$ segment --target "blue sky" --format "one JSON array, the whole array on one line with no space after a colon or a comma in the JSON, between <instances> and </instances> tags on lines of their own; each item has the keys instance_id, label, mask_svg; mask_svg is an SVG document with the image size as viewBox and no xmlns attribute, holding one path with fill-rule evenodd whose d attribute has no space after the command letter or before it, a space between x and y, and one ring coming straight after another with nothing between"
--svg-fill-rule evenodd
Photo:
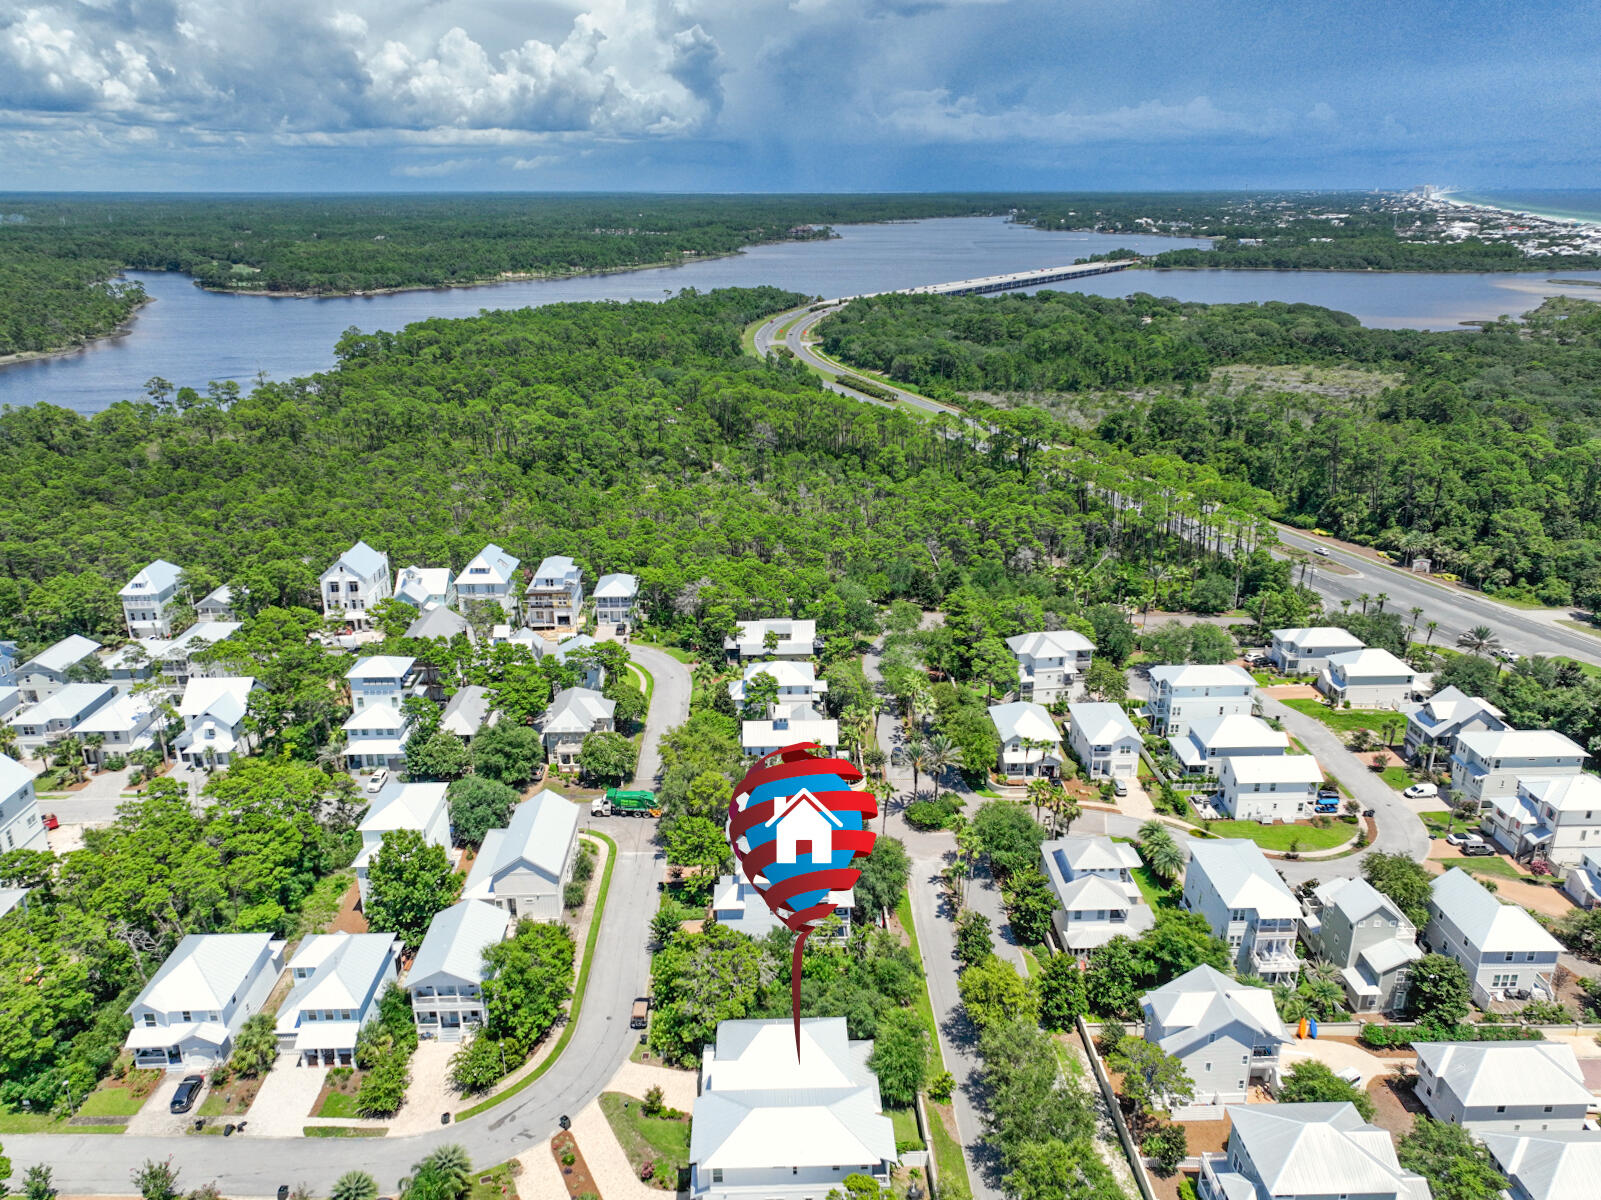
<instances>
[{"instance_id":1,"label":"blue sky","mask_svg":"<svg viewBox=\"0 0 1601 1200\"><path fill-rule=\"evenodd\" d=\"M1601 5L1474 2L1221 3L1207 0L393 0L12 0L0 6L0 189L302 190L623 189L695 191L1313 187L1406 187L1429 182L1482 189L1598 186Z\"/></svg>"}]
</instances>

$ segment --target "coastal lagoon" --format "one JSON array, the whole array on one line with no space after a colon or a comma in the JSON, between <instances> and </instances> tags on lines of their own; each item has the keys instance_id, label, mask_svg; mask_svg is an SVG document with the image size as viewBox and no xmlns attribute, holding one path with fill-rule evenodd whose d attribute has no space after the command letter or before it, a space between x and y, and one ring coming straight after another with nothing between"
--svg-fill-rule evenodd
<instances>
[{"instance_id":1,"label":"coastal lagoon","mask_svg":"<svg viewBox=\"0 0 1601 1200\"><path fill-rule=\"evenodd\" d=\"M1147 254L1206 243L1166 237L1043 232L998 218L954 218L840 227L838 239L759 246L733 256L653 269L551 280L337 298L274 298L206 293L178 274L131 272L152 297L123 336L102 340L79 352L0 367L0 403L18 405L46 402L84 412L97 412L117 402L142 398L145 381L159 375L177 385L203 388L211 380L234 380L247 387L259 377L287 379L332 367L335 345L345 329L396 329L415 321L569 301L661 300L682 290L769 285L829 298L1065 264L1123 247ZM1601 289L1553 279L1601 279L1601 273L1546 270L1512 274L1440 274L1249 271L1130 271L1085 279L1073 289L1117 297L1141 291L1199 302L1297 301L1338 308L1373 326L1442 329L1529 310L1554 293L1601 299Z\"/></svg>"}]
</instances>

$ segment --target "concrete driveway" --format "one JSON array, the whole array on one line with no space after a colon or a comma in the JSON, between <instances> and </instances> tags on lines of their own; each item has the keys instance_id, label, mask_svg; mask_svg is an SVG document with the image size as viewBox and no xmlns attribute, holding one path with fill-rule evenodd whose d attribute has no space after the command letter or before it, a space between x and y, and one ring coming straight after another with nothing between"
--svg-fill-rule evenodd
<instances>
[{"instance_id":1,"label":"concrete driveway","mask_svg":"<svg viewBox=\"0 0 1601 1200\"><path fill-rule=\"evenodd\" d=\"M293 1052L280 1055L264 1080L246 1116L250 1137L300 1137L326 1079L327 1068L301 1066Z\"/></svg>"},{"instance_id":2,"label":"concrete driveway","mask_svg":"<svg viewBox=\"0 0 1601 1200\"><path fill-rule=\"evenodd\" d=\"M1281 1070L1288 1071L1298 1062L1309 1061L1321 1062L1337 1074L1353 1068L1362 1073L1360 1086L1365 1088L1372 1079L1389 1074L1404 1060L1394 1058L1382 1059L1357 1046L1337 1041L1317 1039L1300 1039L1287 1042L1280 1051Z\"/></svg>"},{"instance_id":3,"label":"concrete driveway","mask_svg":"<svg viewBox=\"0 0 1601 1200\"><path fill-rule=\"evenodd\" d=\"M152 1092L143 1107L128 1122L126 1136L180 1137L196 1118L199 1110L210 1090L209 1082L205 1083L187 1112L182 1114L173 1114L168 1110L175 1092L182 1079L191 1074L200 1074L204 1079L204 1072L197 1069L169 1071Z\"/></svg>"}]
</instances>

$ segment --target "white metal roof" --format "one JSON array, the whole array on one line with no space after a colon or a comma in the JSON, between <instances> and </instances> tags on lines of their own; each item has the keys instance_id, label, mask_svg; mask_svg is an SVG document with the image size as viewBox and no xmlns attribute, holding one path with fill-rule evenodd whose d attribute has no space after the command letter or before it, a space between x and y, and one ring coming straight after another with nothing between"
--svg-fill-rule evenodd
<instances>
[{"instance_id":1,"label":"white metal roof","mask_svg":"<svg viewBox=\"0 0 1601 1200\"><path fill-rule=\"evenodd\" d=\"M1126 738L1140 739L1139 731L1121 706L1113 703L1093 702L1071 703L1068 708L1068 717L1072 729L1091 745L1107 744Z\"/></svg>"},{"instance_id":2,"label":"white metal roof","mask_svg":"<svg viewBox=\"0 0 1601 1200\"><path fill-rule=\"evenodd\" d=\"M70 635L47 648L19 669L19 675L26 676L31 666L58 674L100 649L101 644L81 635Z\"/></svg>"},{"instance_id":3,"label":"white metal roof","mask_svg":"<svg viewBox=\"0 0 1601 1200\"><path fill-rule=\"evenodd\" d=\"M1048 711L1040 704L1022 700L989 706L988 713L1003 743L1015 738L1025 738L1059 745L1061 740L1060 732Z\"/></svg>"},{"instance_id":4,"label":"white metal roof","mask_svg":"<svg viewBox=\"0 0 1601 1200\"><path fill-rule=\"evenodd\" d=\"M1320 784L1324 777L1324 771L1312 755L1285 754L1281 755L1253 755L1225 756L1221 761L1220 774L1228 773L1240 784Z\"/></svg>"},{"instance_id":5,"label":"white metal roof","mask_svg":"<svg viewBox=\"0 0 1601 1200\"><path fill-rule=\"evenodd\" d=\"M1287 1037L1283 1023L1278 1016L1273 994L1268 988L1248 986L1204 964L1159 987L1144 993L1142 1006L1149 1022L1165 1030L1161 1045L1166 1052L1181 1054L1208 1041L1211 1034L1237 1023L1268 1041L1284 1041Z\"/></svg>"},{"instance_id":6,"label":"white metal roof","mask_svg":"<svg viewBox=\"0 0 1601 1200\"><path fill-rule=\"evenodd\" d=\"M376 655L359 658L346 674L346 678L350 680L374 679L378 680L401 679L411 670L416 661L414 657L389 655Z\"/></svg>"},{"instance_id":7,"label":"white metal roof","mask_svg":"<svg viewBox=\"0 0 1601 1200\"><path fill-rule=\"evenodd\" d=\"M1471 730L1458 735L1458 746L1476 753L1485 759L1558 758L1583 758L1587 755L1583 747L1555 730Z\"/></svg>"},{"instance_id":8,"label":"white metal roof","mask_svg":"<svg viewBox=\"0 0 1601 1200\"><path fill-rule=\"evenodd\" d=\"M607 698L601 693L591 689L576 687L563 690L555 696L542 724L542 733L587 733L593 730L597 721L613 718L616 702Z\"/></svg>"},{"instance_id":9,"label":"white metal roof","mask_svg":"<svg viewBox=\"0 0 1601 1200\"><path fill-rule=\"evenodd\" d=\"M1348 1195L1411 1195L1414 1176L1400 1167L1388 1132L1365 1123L1350 1102L1301 1104L1229 1105L1226 1111L1256 1173L1269 1194L1288 1197Z\"/></svg>"},{"instance_id":10,"label":"white metal roof","mask_svg":"<svg viewBox=\"0 0 1601 1200\"><path fill-rule=\"evenodd\" d=\"M601 576L596 583L593 594L598 599L632 598L638 594L638 580L635 575L626 573L612 573Z\"/></svg>"},{"instance_id":11,"label":"white metal roof","mask_svg":"<svg viewBox=\"0 0 1601 1200\"><path fill-rule=\"evenodd\" d=\"M836 719L799 719L791 717L783 719L786 727L778 728L779 722L772 720L747 720L742 722L741 742L746 749L778 747L799 742L814 742L826 747L837 747L839 743L838 723Z\"/></svg>"},{"instance_id":12,"label":"white metal roof","mask_svg":"<svg viewBox=\"0 0 1601 1200\"><path fill-rule=\"evenodd\" d=\"M1081 872L1109 870L1132 870L1142 864L1135 847L1125 842L1115 842L1108 836L1079 835L1066 837L1044 842L1041 847L1042 855L1056 858L1065 877Z\"/></svg>"},{"instance_id":13,"label":"white metal roof","mask_svg":"<svg viewBox=\"0 0 1601 1200\"><path fill-rule=\"evenodd\" d=\"M1287 750L1289 743L1288 734L1272 728L1259 718L1248 714L1239 713L1225 716L1205 718L1190 723L1189 739L1211 755L1230 749L1272 749Z\"/></svg>"},{"instance_id":14,"label":"white metal roof","mask_svg":"<svg viewBox=\"0 0 1601 1200\"><path fill-rule=\"evenodd\" d=\"M317 943L298 953L290 968L312 966L313 974L298 981L278 1011L277 1029L282 1032L299 1027L301 1011L305 1009L359 1012L367 997L375 993L375 984L398 957L399 944L390 933L338 933L315 939Z\"/></svg>"},{"instance_id":15,"label":"white metal roof","mask_svg":"<svg viewBox=\"0 0 1601 1200\"><path fill-rule=\"evenodd\" d=\"M1592 1098L1571 1045L1561 1041L1512 1041L1508 1042L1452 1042L1414 1043L1420 1065L1425 1066L1452 1091L1466 1107L1495 1105L1590 1105Z\"/></svg>"},{"instance_id":16,"label":"white metal roof","mask_svg":"<svg viewBox=\"0 0 1601 1200\"><path fill-rule=\"evenodd\" d=\"M399 731L405 728L408 716L401 710L382 703L375 703L367 706L353 713L343 724L342 728L347 731Z\"/></svg>"},{"instance_id":17,"label":"white metal roof","mask_svg":"<svg viewBox=\"0 0 1601 1200\"><path fill-rule=\"evenodd\" d=\"M1431 903L1463 936L1478 952L1521 952L1560 951L1560 945L1520 906L1502 903L1467 872L1459 868L1451 868L1431 883Z\"/></svg>"},{"instance_id":18,"label":"white metal roof","mask_svg":"<svg viewBox=\"0 0 1601 1200\"><path fill-rule=\"evenodd\" d=\"M1298 627L1271 631L1273 637L1286 644L1300 648L1311 647L1323 650L1332 649L1358 649L1363 647L1361 640L1346 630L1336 627Z\"/></svg>"},{"instance_id":19,"label":"white metal roof","mask_svg":"<svg viewBox=\"0 0 1601 1200\"><path fill-rule=\"evenodd\" d=\"M413 782L401 783L390 781L379 793L358 828L364 834L372 833L381 834L392 830L411 829L421 832L427 829L447 803L447 784L435 782Z\"/></svg>"},{"instance_id":20,"label":"white metal roof","mask_svg":"<svg viewBox=\"0 0 1601 1200\"><path fill-rule=\"evenodd\" d=\"M0 754L0 798L9 798L33 782L35 778L33 773L16 760L4 754Z\"/></svg>"},{"instance_id":21,"label":"white metal roof","mask_svg":"<svg viewBox=\"0 0 1601 1200\"><path fill-rule=\"evenodd\" d=\"M1301 910L1298 902L1255 843L1244 839L1189 840L1190 872L1202 872L1228 908L1251 910L1266 918L1299 917Z\"/></svg>"},{"instance_id":22,"label":"white metal roof","mask_svg":"<svg viewBox=\"0 0 1601 1200\"><path fill-rule=\"evenodd\" d=\"M324 576L333 573L342 565L350 572L362 578L370 578L381 571L387 575L387 556L371 547L363 539L359 541L339 556L329 570L324 572Z\"/></svg>"},{"instance_id":23,"label":"white metal roof","mask_svg":"<svg viewBox=\"0 0 1601 1200\"><path fill-rule=\"evenodd\" d=\"M1481 1139L1502 1171L1522 1189L1515 1194L1528 1196L1535 1200L1565 1200L1593 1195L1601 1184L1601 1131L1582 1130L1483 1134Z\"/></svg>"},{"instance_id":24,"label":"white metal roof","mask_svg":"<svg viewBox=\"0 0 1601 1200\"><path fill-rule=\"evenodd\" d=\"M1410 680L1416 674L1411 667L1389 651L1381 648L1363 648L1328 656L1328 662L1331 670L1338 670L1346 680L1362 678L1402 676Z\"/></svg>"},{"instance_id":25,"label":"white metal roof","mask_svg":"<svg viewBox=\"0 0 1601 1200\"><path fill-rule=\"evenodd\" d=\"M475 557L466 564L458 578L458 582L463 581L474 583L490 582L500 584L510 584L521 561L495 544L489 543Z\"/></svg>"},{"instance_id":26,"label":"white metal roof","mask_svg":"<svg viewBox=\"0 0 1601 1200\"><path fill-rule=\"evenodd\" d=\"M514 809L506 828L487 832L464 886L463 896L480 899L494 895L494 881L515 865L524 865L557 886L576 832L580 811L579 806L550 790L543 790Z\"/></svg>"},{"instance_id":27,"label":"white metal roof","mask_svg":"<svg viewBox=\"0 0 1601 1200\"><path fill-rule=\"evenodd\" d=\"M209 714L229 725L237 723L247 711L249 694L255 684L254 678L246 676L210 678L190 677L178 707L179 714L187 718Z\"/></svg>"},{"instance_id":28,"label":"white metal roof","mask_svg":"<svg viewBox=\"0 0 1601 1200\"><path fill-rule=\"evenodd\" d=\"M1557 777L1539 777L1520 779L1520 786L1537 802L1563 812L1585 812L1601 810L1601 777L1587 774Z\"/></svg>"},{"instance_id":29,"label":"white metal roof","mask_svg":"<svg viewBox=\"0 0 1601 1200\"><path fill-rule=\"evenodd\" d=\"M1155 682L1165 682L1170 688L1255 687L1255 680L1247 671L1234 664L1207 665L1203 664L1176 664L1150 667L1149 676Z\"/></svg>"},{"instance_id":30,"label":"white metal roof","mask_svg":"<svg viewBox=\"0 0 1601 1200\"><path fill-rule=\"evenodd\" d=\"M407 988L440 975L473 983L480 983L484 976L483 951L504 939L508 926L508 916L505 910L493 904L475 900L463 900L435 915L407 975Z\"/></svg>"},{"instance_id":31,"label":"white metal roof","mask_svg":"<svg viewBox=\"0 0 1601 1200\"><path fill-rule=\"evenodd\" d=\"M143 728L152 722L153 716L153 701L148 697L129 694L120 694L87 716L74 727L72 733L80 735L123 733Z\"/></svg>"},{"instance_id":32,"label":"white metal roof","mask_svg":"<svg viewBox=\"0 0 1601 1200\"><path fill-rule=\"evenodd\" d=\"M147 565L125 584L119 592L119 597L125 600L134 600L157 596L163 591L175 585L181 576L181 567L162 559L158 559Z\"/></svg>"},{"instance_id":33,"label":"white metal roof","mask_svg":"<svg viewBox=\"0 0 1601 1200\"><path fill-rule=\"evenodd\" d=\"M51 721L73 718L88 708L108 703L116 693L113 685L102 683L70 683L9 719L13 726L44 725Z\"/></svg>"},{"instance_id":34,"label":"white metal roof","mask_svg":"<svg viewBox=\"0 0 1601 1200\"><path fill-rule=\"evenodd\" d=\"M1017 655L1035 659L1048 658L1074 658L1080 653L1094 650L1094 643L1081 634L1071 630L1058 630L1026 633L1007 638L1005 643Z\"/></svg>"},{"instance_id":35,"label":"white metal roof","mask_svg":"<svg viewBox=\"0 0 1601 1200\"><path fill-rule=\"evenodd\" d=\"M266 933L241 933L237 934L191 934L184 937L145 986L127 1011L143 1006L162 1012L196 1010L220 1012L251 980L254 968L273 939Z\"/></svg>"}]
</instances>

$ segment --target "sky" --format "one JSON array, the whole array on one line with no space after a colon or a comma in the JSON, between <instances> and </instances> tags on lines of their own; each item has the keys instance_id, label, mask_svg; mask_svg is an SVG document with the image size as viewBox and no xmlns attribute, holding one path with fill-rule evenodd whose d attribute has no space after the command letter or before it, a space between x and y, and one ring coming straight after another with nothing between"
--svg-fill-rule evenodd
<instances>
[{"instance_id":1,"label":"sky","mask_svg":"<svg viewBox=\"0 0 1601 1200\"><path fill-rule=\"evenodd\" d=\"M1216 2L1212 0L129 0L0 0L0 190L316 191L465 190L837 191L1413 187L1425 183L1480 189L1598 187L1601 5L1471 0Z\"/></svg>"}]
</instances>

